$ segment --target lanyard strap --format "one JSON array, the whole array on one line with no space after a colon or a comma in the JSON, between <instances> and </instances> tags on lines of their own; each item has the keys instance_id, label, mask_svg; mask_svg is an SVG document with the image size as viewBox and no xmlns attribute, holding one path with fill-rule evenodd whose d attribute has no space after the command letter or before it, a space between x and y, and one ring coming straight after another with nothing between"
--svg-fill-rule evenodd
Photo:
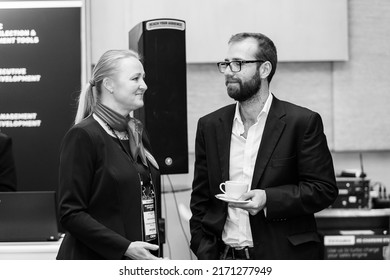
<instances>
[{"instance_id":1,"label":"lanyard strap","mask_svg":"<svg viewBox=\"0 0 390 280\"><path fill-rule=\"evenodd\" d=\"M111 130L116 137L119 142L122 149L128 157L133 164L137 171L140 182L141 188L141 204L142 217L141 215L143 237L144 241L149 242L156 240L158 237L157 215L155 190L153 182L149 165L146 166L149 177L149 182L144 181L141 174L145 174L144 170L142 170L136 161L129 153L124 146L114 129L107 124L107 125Z\"/></svg>"}]
</instances>

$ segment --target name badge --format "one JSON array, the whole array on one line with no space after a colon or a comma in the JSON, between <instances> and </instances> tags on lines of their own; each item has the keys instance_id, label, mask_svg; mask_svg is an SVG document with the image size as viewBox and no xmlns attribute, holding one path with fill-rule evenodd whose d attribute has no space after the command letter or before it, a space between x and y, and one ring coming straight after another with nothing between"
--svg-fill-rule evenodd
<instances>
[{"instance_id":1,"label":"name badge","mask_svg":"<svg viewBox=\"0 0 390 280\"><path fill-rule=\"evenodd\" d=\"M144 229L145 241L151 241L156 239L157 237L156 217L155 216L155 206L154 199L142 199L143 216L144 224Z\"/></svg>"}]
</instances>

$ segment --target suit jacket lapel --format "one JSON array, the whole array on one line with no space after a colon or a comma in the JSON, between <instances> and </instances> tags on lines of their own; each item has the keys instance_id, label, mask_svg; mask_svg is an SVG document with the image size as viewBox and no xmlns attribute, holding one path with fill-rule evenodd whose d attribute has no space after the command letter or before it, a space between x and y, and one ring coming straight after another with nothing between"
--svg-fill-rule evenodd
<instances>
[{"instance_id":1,"label":"suit jacket lapel","mask_svg":"<svg viewBox=\"0 0 390 280\"><path fill-rule=\"evenodd\" d=\"M285 115L285 112L282 103L274 96L268 116L266 122L261 142L257 156L255 165L254 169L254 173L251 186L251 189L255 189L258 184L263 173L275 148L278 141L283 131L285 126L285 122L281 120L281 117Z\"/></svg>"},{"instance_id":2,"label":"suit jacket lapel","mask_svg":"<svg viewBox=\"0 0 390 280\"><path fill-rule=\"evenodd\" d=\"M235 110L235 104L230 106L229 106L222 116L221 114L219 121L220 122L216 129L218 148L218 153L220 161L222 180L223 182L229 180L229 159L230 151L231 135L232 131L233 121Z\"/></svg>"}]
</instances>

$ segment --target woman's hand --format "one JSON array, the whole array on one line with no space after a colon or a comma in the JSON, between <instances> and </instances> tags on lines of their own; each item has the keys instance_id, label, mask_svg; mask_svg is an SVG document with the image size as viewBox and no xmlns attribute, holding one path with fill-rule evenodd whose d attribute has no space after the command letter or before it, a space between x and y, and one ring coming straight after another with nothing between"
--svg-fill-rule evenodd
<instances>
[{"instance_id":1,"label":"woman's hand","mask_svg":"<svg viewBox=\"0 0 390 280\"><path fill-rule=\"evenodd\" d=\"M158 250L160 246L144 242L139 241L135 241L130 244L124 255L132 259L139 260L153 260L162 259L153 255L148 251L151 250Z\"/></svg>"}]
</instances>

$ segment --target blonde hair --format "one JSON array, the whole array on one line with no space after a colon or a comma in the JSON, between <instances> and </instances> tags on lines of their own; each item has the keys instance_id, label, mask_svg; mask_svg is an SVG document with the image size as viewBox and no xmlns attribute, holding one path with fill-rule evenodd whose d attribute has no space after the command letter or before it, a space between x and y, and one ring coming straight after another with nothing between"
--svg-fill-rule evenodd
<instances>
[{"instance_id":1,"label":"blonde hair","mask_svg":"<svg viewBox=\"0 0 390 280\"><path fill-rule=\"evenodd\" d=\"M80 122L91 114L95 105L97 100L100 98L101 92L102 82L104 78L108 77L112 77L118 70L118 62L123 59L132 57L136 58L140 61L140 55L136 52L132 50L109 50L103 54L95 66L93 70L91 79L80 93L78 100L78 106L76 115L74 123L76 124Z\"/></svg>"}]
</instances>

